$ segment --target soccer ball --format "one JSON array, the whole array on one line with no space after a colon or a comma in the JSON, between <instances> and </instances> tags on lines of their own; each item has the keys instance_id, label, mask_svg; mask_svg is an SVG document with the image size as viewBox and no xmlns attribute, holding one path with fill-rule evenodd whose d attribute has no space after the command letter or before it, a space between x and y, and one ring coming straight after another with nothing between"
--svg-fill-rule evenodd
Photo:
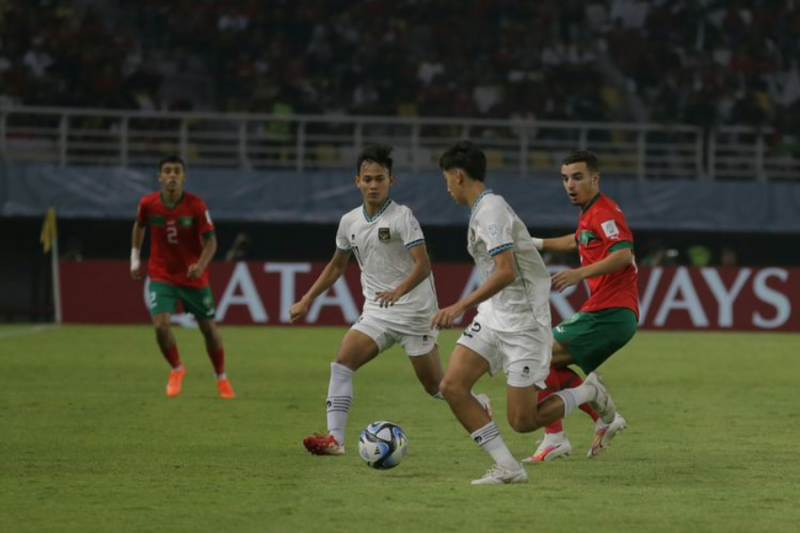
<instances>
[{"instance_id":1,"label":"soccer ball","mask_svg":"<svg viewBox=\"0 0 800 533\"><path fill-rule=\"evenodd\" d=\"M394 423L383 421L378 421L371 424L361 432L359 440L359 456L371 467L377 469L391 469L398 465L406 455L408 439L402 429Z\"/></svg>"}]
</instances>

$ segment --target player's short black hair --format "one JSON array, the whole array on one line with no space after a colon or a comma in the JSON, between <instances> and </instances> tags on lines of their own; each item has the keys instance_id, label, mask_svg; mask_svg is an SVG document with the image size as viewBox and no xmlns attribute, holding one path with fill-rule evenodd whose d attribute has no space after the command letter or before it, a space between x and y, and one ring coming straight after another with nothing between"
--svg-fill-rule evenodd
<instances>
[{"instance_id":1,"label":"player's short black hair","mask_svg":"<svg viewBox=\"0 0 800 533\"><path fill-rule=\"evenodd\" d=\"M595 173L600 171L598 156L594 152L587 150L574 150L563 159L562 166L582 162L586 164L587 170L591 173Z\"/></svg>"},{"instance_id":2,"label":"player's short black hair","mask_svg":"<svg viewBox=\"0 0 800 533\"><path fill-rule=\"evenodd\" d=\"M487 163L485 153L470 141L464 140L458 142L446 150L439 159L439 166L441 170L446 171L456 168L460 169L474 179L483 182L485 181Z\"/></svg>"},{"instance_id":3,"label":"player's short black hair","mask_svg":"<svg viewBox=\"0 0 800 533\"><path fill-rule=\"evenodd\" d=\"M360 174L362 164L366 161L374 162L386 168L391 176L392 170L393 160L390 156L393 149L391 146L380 144L372 144L365 147L359 156L357 162L357 174Z\"/></svg>"},{"instance_id":4,"label":"player's short black hair","mask_svg":"<svg viewBox=\"0 0 800 533\"><path fill-rule=\"evenodd\" d=\"M165 164L172 163L180 163L185 172L186 168L186 164L184 160L180 157L174 154L161 158L158 164L158 171L160 172Z\"/></svg>"}]
</instances>

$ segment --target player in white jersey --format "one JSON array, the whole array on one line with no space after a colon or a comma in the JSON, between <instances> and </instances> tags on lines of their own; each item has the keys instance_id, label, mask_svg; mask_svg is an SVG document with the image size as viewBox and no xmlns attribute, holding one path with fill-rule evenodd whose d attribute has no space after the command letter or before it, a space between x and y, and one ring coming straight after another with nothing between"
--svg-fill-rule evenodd
<instances>
[{"instance_id":1,"label":"player in white jersey","mask_svg":"<svg viewBox=\"0 0 800 533\"><path fill-rule=\"evenodd\" d=\"M344 215L341 219L336 238L337 251L310 290L289 309L292 322L305 316L313 300L332 286L345 271L351 255L355 256L361 270L361 283L365 301L362 315L345 336L332 365L327 400L328 434L319 434L305 438L304 444L311 453L319 455L340 455L344 453L346 421L353 399L352 375L360 367L395 344L400 344L408 355L418 378L428 393L441 398L439 386L443 373L436 343L438 331L432 328L432 319L438 308L430 263L422 231L410 209L395 203L389 198L389 189L393 185L391 147L376 145L367 148L359 157L355 182L363 197L363 205Z\"/></svg>"},{"instance_id":2,"label":"player in white jersey","mask_svg":"<svg viewBox=\"0 0 800 533\"><path fill-rule=\"evenodd\" d=\"M467 204L471 209L467 247L481 275L482 283L477 289L454 304L437 312L432 324L438 328L449 328L469 309L478 306L478 315L460 338L451 356L440 389L455 415L477 444L490 454L496 463L483 477L472 482L476 485L526 482L528 478L523 466L513 457L503 441L495 422L470 393L475 383L486 373L493 375L501 369L507 374L508 422L516 432L530 432L564 416L564 408L556 398L548 398L537 407L537 396L549 372L552 338L549 305L550 277L526 227L505 200L485 187L486 159L482 151L470 141L461 141L446 151L439 160L449 193L458 204ZM610 401L602 385L587 377L580 396L599 403Z\"/></svg>"}]
</instances>

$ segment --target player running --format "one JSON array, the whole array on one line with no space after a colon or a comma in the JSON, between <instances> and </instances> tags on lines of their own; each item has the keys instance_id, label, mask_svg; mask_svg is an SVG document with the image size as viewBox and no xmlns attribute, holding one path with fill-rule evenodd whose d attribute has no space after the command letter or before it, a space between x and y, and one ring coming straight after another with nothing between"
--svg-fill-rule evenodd
<instances>
[{"instance_id":1,"label":"player running","mask_svg":"<svg viewBox=\"0 0 800 533\"><path fill-rule=\"evenodd\" d=\"M207 267L218 247L214 227L205 203L197 196L183 190L187 177L185 162L177 156L168 156L159 162L158 180L162 190L143 196L139 203L137 218L133 228L130 271L134 280L141 280L140 253L147 227L150 226L151 248L148 270L149 277L148 304L159 348L172 369L169 378L166 391L167 396L174 397L180 394L186 369L180 358L175 338L171 330L170 320L180 299L186 311L194 315L205 340L206 348L216 373L218 394L223 399L233 399L235 394L225 371L225 354L222 340L215 323L215 305L209 285Z\"/></svg>"},{"instance_id":2,"label":"player running","mask_svg":"<svg viewBox=\"0 0 800 533\"><path fill-rule=\"evenodd\" d=\"M600 192L599 185L600 176L598 158L591 151L575 151L562 161L561 175L565 189L573 205L580 206L581 212L578 227L574 234L552 239L533 239L539 250L558 253L579 251L581 268L560 271L553 276L553 289L560 291L586 280L591 295L578 312L554 328L552 367L548 379L549 389L540 392L540 401L558 391L579 385L582 379L567 366L575 364L588 375L631 340L637 329L639 312L638 303L638 276L633 251L633 237L623 213L615 202ZM546 428L545 436L536 452L525 461L547 461L569 454L572 448L558 421ZM587 454L591 458L607 448L616 434L625 428L627 422L617 413L615 417L602 417L595 422L595 438Z\"/></svg>"},{"instance_id":3,"label":"player running","mask_svg":"<svg viewBox=\"0 0 800 533\"><path fill-rule=\"evenodd\" d=\"M430 395L442 399L439 387L443 372L436 343L439 332L431 327L431 320L438 308L433 277L422 230L410 209L395 203L389 198L389 190L393 184L391 146L374 145L366 148L358 158L355 183L362 195L364 204L341 217L336 237L336 250L332 259L306 294L289 309L292 323L305 317L314 299L330 288L344 273L351 256L355 256L361 270L361 283L365 301L362 315L345 336L332 363L327 399L327 416L328 434L318 434L304 438L304 446L314 455L344 455L346 423L353 399L352 375L362 366L395 344L400 344L408 355L419 381Z\"/></svg>"},{"instance_id":4,"label":"player running","mask_svg":"<svg viewBox=\"0 0 800 533\"><path fill-rule=\"evenodd\" d=\"M440 388L454 414L478 445L491 455L496 464L482 478L472 481L472 485L522 483L528 480L527 473L505 445L496 424L470 393L475 383L486 373L492 375L501 370L507 374L508 422L516 432L529 432L561 418L572 409L563 406L595 401L603 415L614 417L614 407L601 382L593 375L578 388L559 392L538 404L537 393L542 389L550 368L552 339L549 300L551 279L525 225L503 198L485 187L486 159L484 153L470 141L461 141L446 151L440 161L448 191L457 204L468 205L471 210L467 247L481 275L482 283L477 289L454 304L439 311L432 322L437 327L451 327L460 316L477 305L479 313L460 338L452 354Z\"/></svg>"}]
</instances>

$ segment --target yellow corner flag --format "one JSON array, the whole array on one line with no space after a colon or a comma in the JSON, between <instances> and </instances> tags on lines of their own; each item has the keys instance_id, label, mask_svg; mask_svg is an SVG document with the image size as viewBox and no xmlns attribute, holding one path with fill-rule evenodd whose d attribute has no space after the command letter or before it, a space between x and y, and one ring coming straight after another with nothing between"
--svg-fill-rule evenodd
<instances>
[{"instance_id":1,"label":"yellow corner flag","mask_svg":"<svg viewBox=\"0 0 800 533\"><path fill-rule=\"evenodd\" d=\"M49 253L57 236L56 212L54 208L50 206L46 214L41 231L40 240L43 246L43 251L45 254Z\"/></svg>"}]
</instances>

